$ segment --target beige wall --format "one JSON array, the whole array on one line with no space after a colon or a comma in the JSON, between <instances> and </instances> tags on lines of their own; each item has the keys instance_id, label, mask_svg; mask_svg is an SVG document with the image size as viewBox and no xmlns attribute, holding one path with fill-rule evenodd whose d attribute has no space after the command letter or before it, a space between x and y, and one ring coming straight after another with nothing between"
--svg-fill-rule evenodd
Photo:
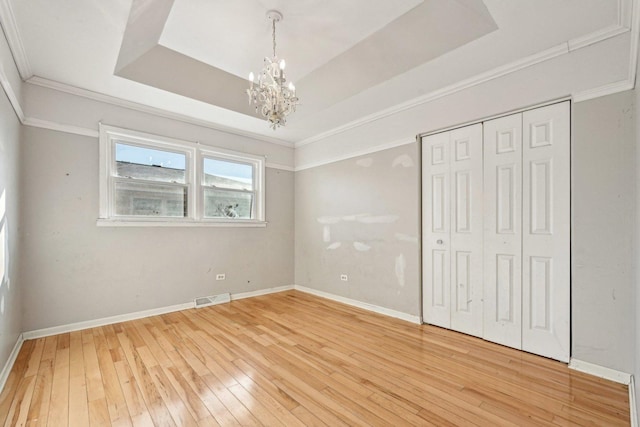
<instances>
[{"instance_id":1,"label":"beige wall","mask_svg":"<svg viewBox=\"0 0 640 427\"><path fill-rule=\"evenodd\" d=\"M20 235L22 242L24 290L24 331L33 330L178 304L192 301L194 297L229 292L233 294L293 284L293 173L267 167L266 180L266 228L174 227L97 227L98 207L98 139L35 128L26 126L22 143L24 155L22 164L23 222ZM216 273L226 273L226 281L215 281Z\"/></svg>"},{"instance_id":2,"label":"beige wall","mask_svg":"<svg viewBox=\"0 0 640 427\"><path fill-rule=\"evenodd\" d=\"M0 241L0 271L4 273L0 275L0 371L2 371L19 336L23 330L22 319L22 300L21 296L24 286L18 274L19 258L19 244L18 231L20 224L19 200L21 195L19 188L19 178L20 138L21 126L4 92L0 91L0 236L4 237Z\"/></svg>"},{"instance_id":3,"label":"beige wall","mask_svg":"<svg viewBox=\"0 0 640 427\"><path fill-rule=\"evenodd\" d=\"M419 184L419 164L417 143L399 147L298 172L295 181L296 221L296 284L416 316L420 315L419 262L419 215L420 211ZM340 280L341 274L348 274L348 282Z\"/></svg>"}]
</instances>

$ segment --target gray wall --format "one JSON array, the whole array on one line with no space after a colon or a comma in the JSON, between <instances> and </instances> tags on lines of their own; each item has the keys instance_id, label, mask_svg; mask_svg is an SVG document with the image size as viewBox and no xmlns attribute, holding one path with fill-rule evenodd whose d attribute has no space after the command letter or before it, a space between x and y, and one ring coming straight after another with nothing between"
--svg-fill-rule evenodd
<instances>
[{"instance_id":1,"label":"gray wall","mask_svg":"<svg viewBox=\"0 0 640 427\"><path fill-rule=\"evenodd\" d=\"M635 195L636 188L634 93L629 91L573 105L573 170L572 337L572 357L581 360L629 373L633 373L635 347L634 326L635 320L633 300L635 294L634 265Z\"/></svg>"},{"instance_id":2,"label":"gray wall","mask_svg":"<svg viewBox=\"0 0 640 427\"><path fill-rule=\"evenodd\" d=\"M419 267L419 164L417 143L395 148L298 172L295 179L296 225L296 284L417 316L420 312ZM340 274L348 274L349 282L340 281Z\"/></svg>"},{"instance_id":3,"label":"gray wall","mask_svg":"<svg viewBox=\"0 0 640 427\"><path fill-rule=\"evenodd\" d=\"M634 298L634 304L635 308L634 312L635 318L634 328L635 350L635 361L634 376L636 384L636 394L635 399L637 408L640 408L640 377L640 184L640 145L640 89L636 87L634 91L635 96L634 101L635 137L635 145L636 149L635 154L636 174L635 179L636 185L635 202L635 212L634 255L634 265L635 269L634 274L634 289L635 293ZM640 70L636 69L636 86L640 81ZM638 420L640 425L640 413Z\"/></svg>"},{"instance_id":4,"label":"gray wall","mask_svg":"<svg viewBox=\"0 0 640 427\"><path fill-rule=\"evenodd\" d=\"M296 172L296 284L415 315L419 314L419 247L415 240L419 238L419 168L417 158L417 148L414 144ZM630 91L573 105L573 203L572 358L631 373L634 369L635 335L634 299L635 294L634 267L635 194L636 190L634 93ZM364 224L354 216L366 213L379 216L395 216L398 220L387 223ZM396 275L395 260L401 254L407 260L402 287ZM402 155L411 159L412 167L391 166ZM371 247L368 251L357 251L353 242L361 242ZM348 283L341 282L339 276L344 273L351 275ZM329 231L328 240L323 233L326 226ZM330 249L338 242L342 244L336 249Z\"/></svg>"},{"instance_id":5,"label":"gray wall","mask_svg":"<svg viewBox=\"0 0 640 427\"><path fill-rule=\"evenodd\" d=\"M23 140L22 199L23 222L21 231L24 287L24 327L26 331L189 302L195 297L226 292L237 293L293 284L293 172L266 168L266 228L178 227L97 227L98 205L98 139L29 127L25 127ZM226 273L226 281L215 281L216 273Z\"/></svg>"},{"instance_id":6,"label":"gray wall","mask_svg":"<svg viewBox=\"0 0 640 427\"><path fill-rule=\"evenodd\" d=\"M0 271L4 271L0 278L0 371L3 369L16 342L23 329L22 320L22 300L21 296L23 285L18 274L19 250L18 230L20 221L19 200L21 195L19 189L19 161L20 153L19 146L21 126L4 92L0 91L0 229L3 230L4 239L0 240L0 263L4 262L4 266L0 265Z\"/></svg>"}]
</instances>

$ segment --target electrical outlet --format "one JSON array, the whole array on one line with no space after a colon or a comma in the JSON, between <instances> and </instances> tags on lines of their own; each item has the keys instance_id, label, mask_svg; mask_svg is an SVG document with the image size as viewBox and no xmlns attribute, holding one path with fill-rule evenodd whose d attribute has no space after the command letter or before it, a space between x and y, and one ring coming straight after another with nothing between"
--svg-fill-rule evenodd
<instances>
[{"instance_id":1,"label":"electrical outlet","mask_svg":"<svg viewBox=\"0 0 640 427\"><path fill-rule=\"evenodd\" d=\"M216 275L216 279L217 281L224 280L226 279L225 274L218 274Z\"/></svg>"},{"instance_id":2,"label":"electrical outlet","mask_svg":"<svg viewBox=\"0 0 640 427\"><path fill-rule=\"evenodd\" d=\"M348 281L348 275L344 274L343 273L340 277L341 281Z\"/></svg>"}]
</instances>

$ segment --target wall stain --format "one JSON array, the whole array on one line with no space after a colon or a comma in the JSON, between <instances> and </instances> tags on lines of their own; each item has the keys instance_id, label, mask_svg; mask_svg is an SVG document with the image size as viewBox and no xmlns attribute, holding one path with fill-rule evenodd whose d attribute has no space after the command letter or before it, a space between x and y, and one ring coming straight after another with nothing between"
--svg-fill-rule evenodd
<instances>
[{"instance_id":1,"label":"wall stain","mask_svg":"<svg viewBox=\"0 0 640 427\"><path fill-rule=\"evenodd\" d=\"M410 156L406 154L402 154L394 159L392 163L392 167L401 166L405 168L413 167L414 163Z\"/></svg>"}]
</instances>

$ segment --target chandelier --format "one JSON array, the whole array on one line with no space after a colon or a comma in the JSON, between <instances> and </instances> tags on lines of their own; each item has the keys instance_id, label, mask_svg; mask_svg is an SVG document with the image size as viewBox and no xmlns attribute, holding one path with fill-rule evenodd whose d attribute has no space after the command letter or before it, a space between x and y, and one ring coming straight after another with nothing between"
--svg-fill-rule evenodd
<instances>
[{"instance_id":1,"label":"chandelier","mask_svg":"<svg viewBox=\"0 0 640 427\"><path fill-rule=\"evenodd\" d=\"M291 81L286 86L286 79L284 71L285 67L285 59L279 60L276 55L276 37L275 35L276 23L283 19L283 15L279 12L274 10L267 11L267 18L272 21L273 57L264 57L264 66L257 78L257 82L254 84L255 77L252 71L249 76L250 88L246 90L249 97L249 104L255 104L256 111L263 115L270 124L270 127L275 130L279 126L284 126L286 123L286 118L290 113L294 112L299 101L296 95L296 89Z\"/></svg>"}]
</instances>

